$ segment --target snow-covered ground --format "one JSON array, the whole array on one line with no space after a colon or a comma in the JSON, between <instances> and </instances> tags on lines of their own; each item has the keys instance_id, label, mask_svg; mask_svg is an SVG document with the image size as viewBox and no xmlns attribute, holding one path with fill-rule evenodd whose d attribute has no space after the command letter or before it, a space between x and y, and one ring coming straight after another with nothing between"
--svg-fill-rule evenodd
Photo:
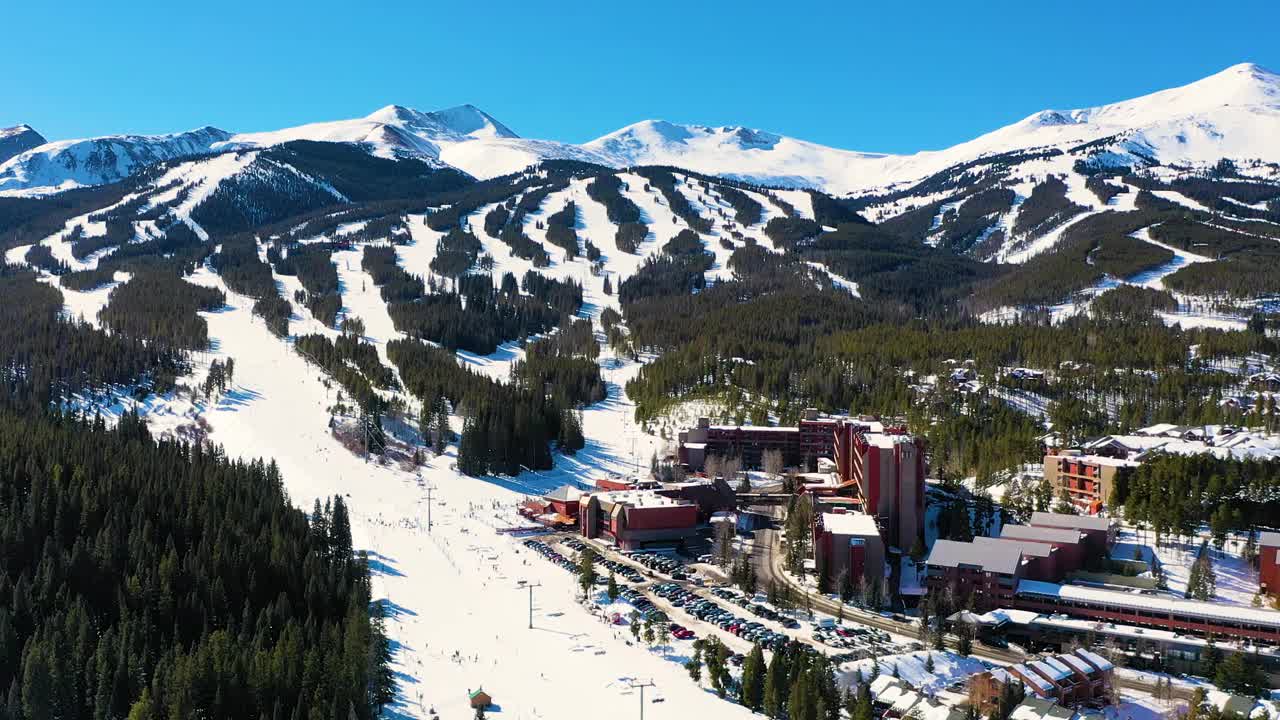
<instances>
[{"instance_id":1,"label":"snow-covered ground","mask_svg":"<svg viewBox=\"0 0 1280 720\"><path fill-rule=\"evenodd\" d=\"M846 686L855 679L859 671L866 681L870 681L878 664L880 674L894 676L926 695L933 695L942 690L990 667L988 663L973 657L966 657L947 651L920 650L915 652L865 659L841 667L841 684ZM933 670L927 668L930 658L933 664Z\"/></svg>"},{"instance_id":2,"label":"snow-covered ground","mask_svg":"<svg viewBox=\"0 0 1280 720\"><path fill-rule=\"evenodd\" d=\"M575 579L498 530L521 524L513 509L524 493L543 492L569 481L583 482L645 464L662 442L633 423L634 406L620 390L640 364L611 357L601 358L610 396L583 411L588 446L574 457L559 457L556 469L509 478L470 478L453 471L454 448L415 471L364 460L343 448L328 432L329 407L336 401L336 389L284 341L273 336L251 312L252 301L227 290L219 277L202 267L190 281L227 291L228 306L205 315L214 350L196 357L198 382L213 359L235 358L234 386L222 397L194 404L186 394L155 397L138 407L156 432L184 432L199 425L232 456L275 458L294 504L309 509L314 499L340 493L349 498L355 543L370 554L376 596L389 611L388 628L396 643L395 663L402 696L391 716L470 718L466 690L483 686L508 718L575 718L584 706L630 713L640 700L630 681L654 681L646 693L647 717L744 717L749 713L692 683L675 658L627 642L630 633L601 621L575 601ZM389 336L375 307L376 288L359 289L358 258L338 257L346 306L367 321L370 335L381 347ZM533 629L527 628L529 594L520 581L542 584L534 593ZM105 407L106 412L121 412L126 401ZM427 527L429 496L432 527Z\"/></svg>"},{"instance_id":3,"label":"snow-covered ground","mask_svg":"<svg viewBox=\"0 0 1280 720\"><path fill-rule=\"evenodd\" d=\"M1169 591L1180 597L1185 596L1191 567L1197 555L1201 542L1208 537L1198 537L1181 542L1168 538L1157 547L1150 532L1140 534L1132 528L1125 527L1118 535L1111 557L1122 560L1136 559L1141 552L1142 560L1150 564L1153 556L1157 557L1162 568ZM1216 602L1249 606L1258 590L1259 582L1257 573L1242 557L1243 539L1229 538L1222 552L1216 551L1210 539L1210 550L1216 581Z\"/></svg>"}]
</instances>

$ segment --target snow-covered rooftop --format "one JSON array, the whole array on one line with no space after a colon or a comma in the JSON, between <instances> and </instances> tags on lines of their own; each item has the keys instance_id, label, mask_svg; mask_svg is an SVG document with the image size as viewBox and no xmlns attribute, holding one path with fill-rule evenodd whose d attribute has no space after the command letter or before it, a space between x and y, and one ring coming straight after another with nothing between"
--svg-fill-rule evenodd
<instances>
[{"instance_id":1,"label":"snow-covered rooftop","mask_svg":"<svg viewBox=\"0 0 1280 720\"><path fill-rule=\"evenodd\" d=\"M1108 590L1075 585L1061 585L1039 581L1021 580L1018 585L1017 594L1031 594L1056 598L1069 601L1090 602L1148 612L1166 612L1171 614L1217 620L1253 623L1267 627L1280 629L1280 612L1257 608L1229 604L1176 599L1158 595Z\"/></svg>"},{"instance_id":2,"label":"snow-covered rooftop","mask_svg":"<svg viewBox=\"0 0 1280 720\"><path fill-rule=\"evenodd\" d=\"M861 513L822 513L822 524L824 528L834 534L863 536L878 535L879 530L872 516Z\"/></svg>"},{"instance_id":3,"label":"snow-covered rooftop","mask_svg":"<svg viewBox=\"0 0 1280 720\"><path fill-rule=\"evenodd\" d=\"M1103 671L1114 670L1114 665L1107 659L1088 649L1077 649L1076 654L1083 658L1096 667Z\"/></svg>"},{"instance_id":4,"label":"snow-covered rooftop","mask_svg":"<svg viewBox=\"0 0 1280 720\"><path fill-rule=\"evenodd\" d=\"M889 675L881 674L872 680L869 686L869 690L873 697L879 698L885 691L891 688L896 688L900 689L904 686L900 680Z\"/></svg>"},{"instance_id":5,"label":"snow-covered rooftop","mask_svg":"<svg viewBox=\"0 0 1280 720\"><path fill-rule=\"evenodd\" d=\"M549 500L567 502L578 501L584 493L579 489L570 485L563 485L544 496Z\"/></svg>"},{"instance_id":6,"label":"snow-covered rooftop","mask_svg":"<svg viewBox=\"0 0 1280 720\"><path fill-rule=\"evenodd\" d=\"M681 499L671 498L651 491L635 490L620 490L596 493L592 494L603 502L614 504L621 504L634 507L649 507L687 505L693 504Z\"/></svg>"},{"instance_id":7,"label":"snow-covered rooftop","mask_svg":"<svg viewBox=\"0 0 1280 720\"><path fill-rule=\"evenodd\" d=\"M1043 662L1051 667L1057 673L1051 676L1059 680L1069 678L1073 673L1072 669L1058 658L1051 656L1044 658Z\"/></svg>"},{"instance_id":8,"label":"snow-covered rooftop","mask_svg":"<svg viewBox=\"0 0 1280 720\"><path fill-rule=\"evenodd\" d=\"M1015 673L1025 682L1041 694L1046 694L1052 691L1052 685L1027 665L1019 663L1008 668Z\"/></svg>"},{"instance_id":9,"label":"snow-covered rooftop","mask_svg":"<svg viewBox=\"0 0 1280 720\"><path fill-rule=\"evenodd\" d=\"M1032 611L1026 610L1007 608L990 610L979 617L985 623L997 624L1003 622L1011 622L1017 624L1027 624L1040 617L1040 613Z\"/></svg>"},{"instance_id":10,"label":"snow-covered rooftop","mask_svg":"<svg viewBox=\"0 0 1280 720\"><path fill-rule=\"evenodd\" d=\"M1069 666L1075 671L1087 675L1091 673L1093 669L1089 664L1082 659L1074 655L1069 654L1065 654L1057 657L1059 661Z\"/></svg>"},{"instance_id":11,"label":"snow-covered rooftop","mask_svg":"<svg viewBox=\"0 0 1280 720\"><path fill-rule=\"evenodd\" d=\"M1280 457L1280 434L1270 433L1264 430L1222 425L1186 426L1160 424L1137 430L1128 435L1106 435L1092 439L1082 444L1074 454L1081 460L1100 465L1122 467L1136 464L1153 453L1168 453L1185 455L1208 454L1221 458L1264 459ZM1118 452L1126 456L1119 458L1099 454L1106 451Z\"/></svg>"}]
</instances>

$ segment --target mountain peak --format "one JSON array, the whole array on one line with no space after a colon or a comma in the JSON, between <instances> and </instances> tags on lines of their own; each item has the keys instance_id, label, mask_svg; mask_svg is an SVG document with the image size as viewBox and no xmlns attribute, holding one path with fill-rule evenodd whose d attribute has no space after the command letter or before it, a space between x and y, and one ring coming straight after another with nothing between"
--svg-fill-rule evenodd
<instances>
[{"instance_id":1,"label":"mountain peak","mask_svg":"<svg viewBox=\"0 0 1280 720\"><path fill-rule=\"evenodd\" d=\"M7 128L0 128L0 164L26 151L44 144L48 141L27 124L21 124Z\"/></svg>"},{"instance_id":2,"label":"mountain peak","mask_svg":"<svg viewBox=\"0 0 1280 720\"><path fill-rule=\"evenodd\" d=\"M1155 92L1141 97L1099 106L1070 110L1044 110L1033 114L1011 127L1015 129L1034 129L1054 126L1096 124L1139 126L1197 116L1205 116L1225 107L1280 109L1280 76L1254 63L1241 63L1185 85Z\"/></svg>"},{"instance_id":3,"label":"mountain peak","mask_svg":"<svg viewBox=\"0 0 1280 720\"><path fill-rule=\"evenodd\" d=\"M1185 89L1195 88L1205 92L1213 92L1236 104L1277 104L1280 100L1280 75L1253 63L1239 63L1186 86Z\"/></svg>"},{"instance_id":4,"label":"mountain peak","mask_svg":"<svg viewBox=\"0 0 1280 720\"><path fill-rule=\"evenodd\" d=\"M1250 75L1266 77L1273 79L1277 79L1277 74L1255 63L1249 62L1244 62L1229 67L1222 71L1220 75L1230 74L1243 75Z\"/></svg>"},{"instance_id":5,"label":"mountain peak","mask_svg":"<svg viewBox=\"0 0 1280 720\"><path fill-rule=\"evenodd\" d=\"M471 104L465 104L427 113L447 128L460 134L475 138L481 137L512 138L518 138L517 134L482 110Z\"/></svg>"},{"instance_id":6,"label":"mountain peak","mask_svg":"<svg viewBox=\"0 0 1280 720\"><path fill-rule=\"evenodd\" d=\"M426 112L392 103L366 116L366 120L385 124L451 134L471 138L518 138L516 134L493 117L471 104L465 104L436 111Z\"/></svg>"}]
</instances>

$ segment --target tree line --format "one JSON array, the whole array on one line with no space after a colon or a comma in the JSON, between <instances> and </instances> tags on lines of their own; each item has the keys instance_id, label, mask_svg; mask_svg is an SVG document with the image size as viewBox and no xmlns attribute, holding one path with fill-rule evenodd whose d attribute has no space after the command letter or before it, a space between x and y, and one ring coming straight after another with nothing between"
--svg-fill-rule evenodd
<instances>
[{"instance_id":1,"label":"tree line","mask_svg":"<svg viewBox=\"0 0 1280 720\"><path fill-rule=\"evenodd\" d=\"M205 350L209 345L207 321L199 315L199 311L213 311L226 304L225 294L218 289L194 285L165 270L150 270L137 273L128 281L111 289L106 306L99 312L99 318L104 325L123 336L137 338L153 344L187 350Z\"/></svg>"},{"instance_id":2,"label":"tree line","mask_svg":"<svg viewBox=\"0 0 1280 720\"><path fill-rule=\"evenodd\" d=\"M377 615L371 617L368 560L353 551L348 509L338 496L309 516L290 505L274 463L230 461L216 448L152 438L141 418L126 412L115 427L74 417L0 411L0 689L0 717L11 720L197 717L372 718L395 695L389 644Z\"/></svg>"}]
</instances>

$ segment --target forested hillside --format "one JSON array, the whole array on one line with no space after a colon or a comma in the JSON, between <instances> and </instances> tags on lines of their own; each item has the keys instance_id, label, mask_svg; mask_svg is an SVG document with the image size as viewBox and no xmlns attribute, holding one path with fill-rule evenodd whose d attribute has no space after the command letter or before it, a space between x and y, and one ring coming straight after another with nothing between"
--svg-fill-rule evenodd
<instances>
[{"instance_id":1,"label":"forested hillside","mask_svg":"<svg viewBox=\"0 0 1280 720\"><path fill-rule=\"evenodd\" d=\"M8 720L200 717L373 717L394 693L387 640L376 616L371 620L367 561L353 553L348 511L340 496L309 516L289 505L274 463L229 461L214 449L151 438L142 419L126 413L112 429L99 421L0 410L0 685L6 689L0 715Z\"/></svg>"},{"instance_id":2,"label":"forested hillside","mask_svg":"<svg viewBox=\"0 0 1280 720\"><path fill-rule=\"evenodd\" d=\"M58 291L17 266L7 271L10 292L32 297L5 330L15 333L12 354L48 338L59 346L11 377L24 394L52 399L133 386L141 393L166 392L188 368L187 352L207 347L204 316L223 302L220 291L188 281L203 266L231 291L253 299L253 312L345 390L336 410L359 410L361 426L387 413L410 417L429 406L423 437L440 437L440 403L458 418L463 471L512 473L554 466L554 453L583 446L578 412L605 393L596 359L600 340L620 356L649 358L625 389L641 422L655 422L691 399L713 401L740 420L791 419L804 407L900 414L917 407L945 462L960 472L991 472L1031 456L1031 428L990 397L939 401L912 378L945 372L944 359L974 358L985 373L1010 365L1082 364L1070 383L1041 393L1063 422L1079 431L1147 421L1200 422L1231 415L1218 401L1238 389L1238 378L1185 362L1194 346L1202 362L1270 351L1272 340L1256 333L1168 329L1157 319L1189 302L1183 293L1238 297L1269 290L1272 188L1227 166L1171 179L1139 166L1096 169L1085 162L1105 145L1058 151L1007 153L958 166L889 193L853 199L760 186L666 166L620 170L564 160L479 182L417 160L392 161L332 143L293 142L267 150L162 165L116 185L2 205L11 257L74 293L112 286L98 317L106 331L57 321ZM509 378L478 377L448 363L456 352L485 357L513 344L524 354ZM394 336L362 342L365 323L347 304L370 286L378 298ZM1152 272L1164 273L1163 296L1096 292L1109 282ZM1043 306L1078 296L1076 319L1045 324ZM1009 430L998 439L970 442L972 417L985 417ZM75 352L76 343L102 347L81 365L39 362L50 354ZM976 314L1012 306L1026 317L1012 326L987 325ZM226 176L211 189L184 179L217 160ZM1162 373L1160 383L1106 374L1118 363ZM1065 167L1010 190L1027 167ZM1106 418L1080 409L1101 394L1111 405ZM915 207L913 198L947 196ZM1081 347L1079 337L1110 339Z\"/></svg>"}]
</instances>

